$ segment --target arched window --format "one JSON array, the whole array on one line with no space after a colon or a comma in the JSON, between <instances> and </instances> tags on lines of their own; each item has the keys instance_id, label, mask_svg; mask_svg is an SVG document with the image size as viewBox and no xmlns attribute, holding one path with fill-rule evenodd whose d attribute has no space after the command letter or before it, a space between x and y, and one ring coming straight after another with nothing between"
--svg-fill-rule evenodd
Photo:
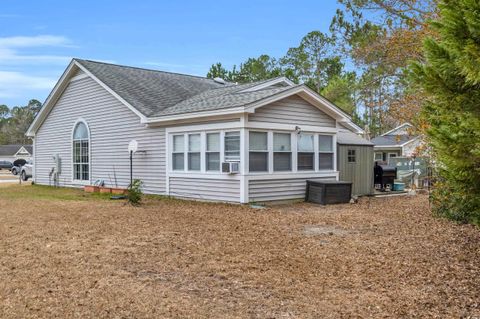
<instances>
[{"instance_id":1,"label":"arched window","mask_svg":"<svg viewBox=\"0 0 480 319\"><path fill-rule=\"evenodd\" d=\"M89 181L90 177L89 174L90 170L89 149L89 131L87 126L85 122L81 121L75 125L73 133L73 160L72 158L73 165L73 179L80 181Z\"/></svg>"}]
</instances>

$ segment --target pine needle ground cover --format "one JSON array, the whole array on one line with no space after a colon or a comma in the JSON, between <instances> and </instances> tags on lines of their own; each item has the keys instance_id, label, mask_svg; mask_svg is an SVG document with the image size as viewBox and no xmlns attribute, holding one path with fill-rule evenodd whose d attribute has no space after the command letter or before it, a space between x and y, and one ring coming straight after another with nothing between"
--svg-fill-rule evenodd
<instances>
[{"instance_id":1,"label":"pine needle ground cover","mask_svg":"<svg viewBox=\"0 0 480 319\"><path fill-rule=\"evenodd\" d=\"M34 186L0 186L0 318L144 318L179 317L214 318L261 318L442 317L480 316L480 230L473 225L458 225L447 220L433 217L426 196L364 199L357 204L338 205L325 207L301 203L257 209L236 205L202 203L151 197L146 198L142 206L137 207L98 196L84 196L81 191Z\"/></svg>"}]
</instances>

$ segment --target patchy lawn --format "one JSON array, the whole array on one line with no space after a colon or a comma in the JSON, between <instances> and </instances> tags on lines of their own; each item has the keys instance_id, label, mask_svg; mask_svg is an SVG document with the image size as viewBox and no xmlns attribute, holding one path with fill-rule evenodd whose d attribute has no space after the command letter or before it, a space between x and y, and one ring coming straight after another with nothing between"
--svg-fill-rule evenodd
<instances>
[{"instance_id":1,"label":"patchy lawn","mask_svg":"<svg viewBox=\"0 0 480 319\"><path fill-rule=\"evenodd\" d=\"M359 204L322 207L309 204L295 204L258 210L236 205L202 203L150 197L142 207L133 207L99 196L85 195L82 191L34 186L0 186L0 313L2 318L42 317L79 318L240 317L276 318L363 317L444 317L480 316L480 230L471 225L458 225L431 216L426 196L362 199Z\"/></svg>"}]
</instances>

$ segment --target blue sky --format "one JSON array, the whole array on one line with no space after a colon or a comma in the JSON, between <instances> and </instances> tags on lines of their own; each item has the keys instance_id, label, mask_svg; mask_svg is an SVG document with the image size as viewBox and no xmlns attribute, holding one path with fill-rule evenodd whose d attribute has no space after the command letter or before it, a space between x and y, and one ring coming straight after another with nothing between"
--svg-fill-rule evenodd
<instances>
[{"instance_id":1,"label":"blue sky","mask_svg":"<svg viewBox=\"0 0 480 319\"><path fill-rule=\"evenodd\" d=\"M331 20L338 6L336 0L308 1L261 0L257 1L158 1L148 0L126 1L117 0L49 1L24 0L20 1L3 1L0 5L0 104L15 105L25 105L29 99L36 98L43 102L72 57L106 61L122 64L204 76L212 63L221 62L228 67L264 53L277 57L283 56L289 47L296 46L305 34L313 30L327 31Z\"/></svg>"}]
</instances>

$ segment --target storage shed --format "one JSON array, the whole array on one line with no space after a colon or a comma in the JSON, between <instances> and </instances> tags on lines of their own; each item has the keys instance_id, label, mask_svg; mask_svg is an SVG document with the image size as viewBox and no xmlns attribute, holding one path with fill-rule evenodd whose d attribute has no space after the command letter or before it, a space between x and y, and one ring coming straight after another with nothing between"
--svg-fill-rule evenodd
<instances>
[{"instance_id":1,"label":"storage shed","mask_svg":"<svg viewBox=\"0 0 480 319\"><path fill-rule=\"evenodd\" d=\"M374 152L373 143L367 140L362 138L355 134L344 129L340 129L337 135L337 166L339 173L339 180L352 182L352 195L359 196L372 194L374 185L373 184L373 160Z\"/></svg>"}]
</instances>

